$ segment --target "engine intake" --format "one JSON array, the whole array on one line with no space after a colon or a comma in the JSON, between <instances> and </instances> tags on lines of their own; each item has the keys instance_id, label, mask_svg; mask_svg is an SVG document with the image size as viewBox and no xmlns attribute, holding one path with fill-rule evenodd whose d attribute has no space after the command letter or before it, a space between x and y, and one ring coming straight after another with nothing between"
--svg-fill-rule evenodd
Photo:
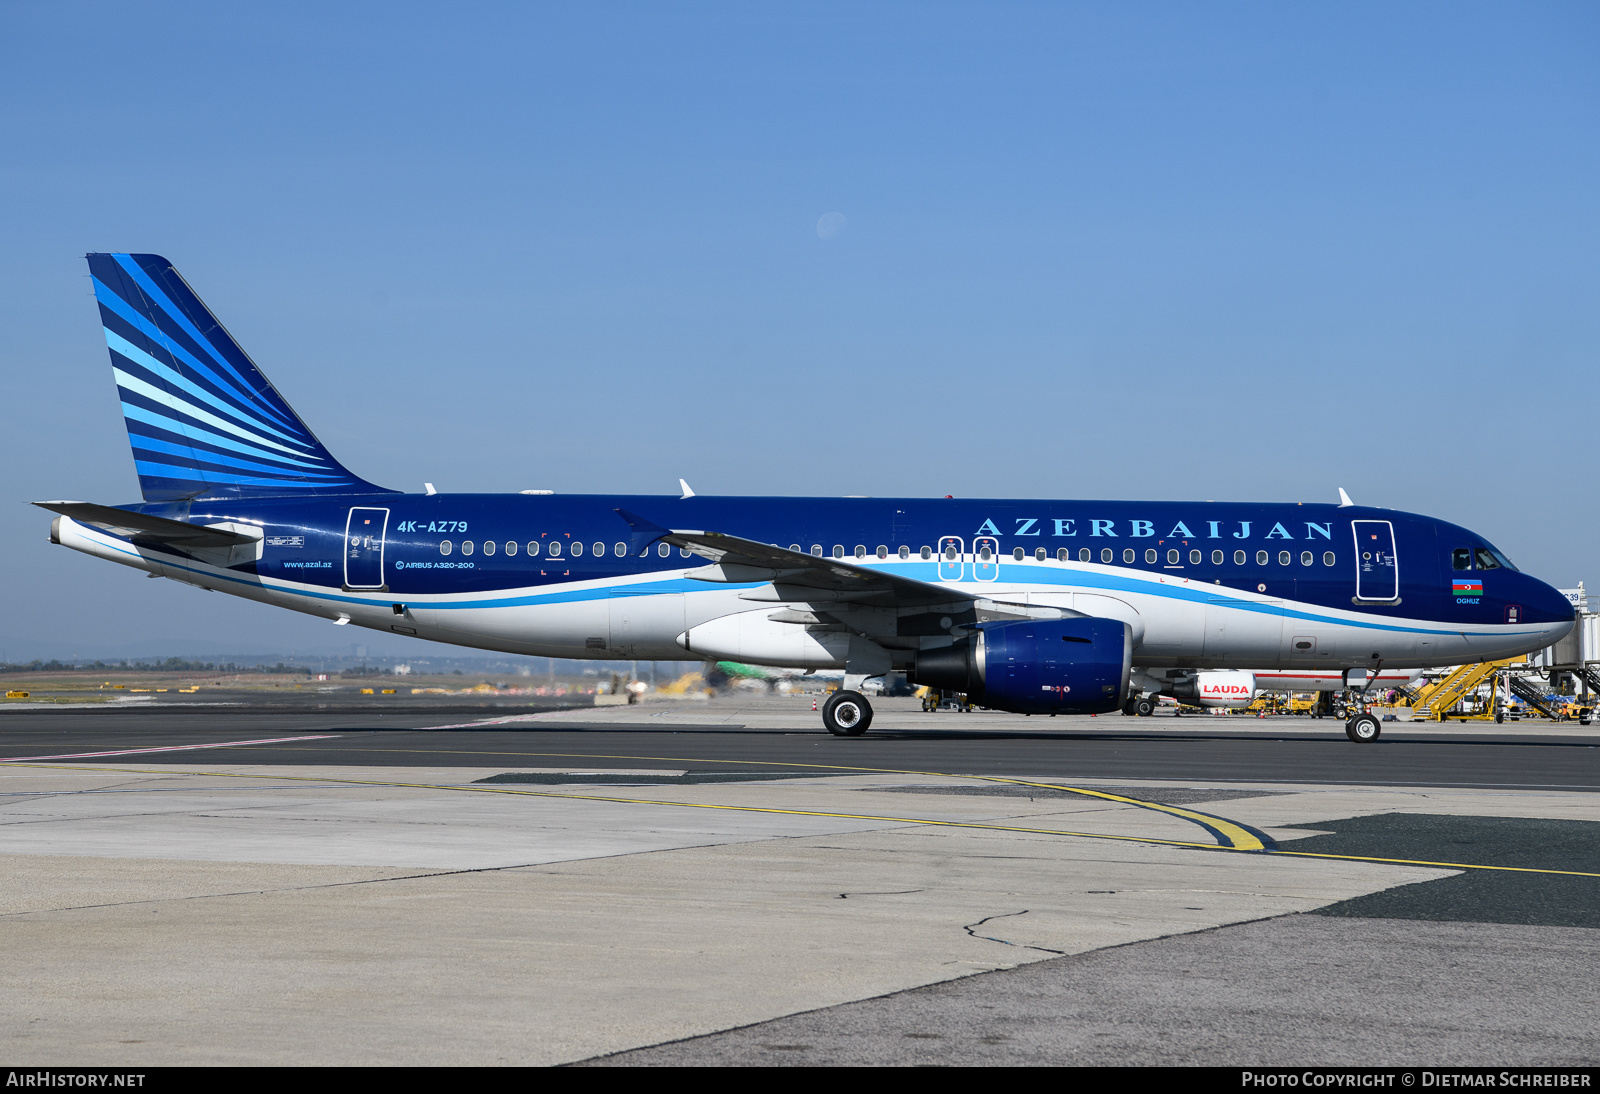
<instances>
[{"instance_id":1,"label":"engine intake","mask_svg":"<svg viewBox=\"0 0 1600 1094\"><path fill-rule=\"evenodd\" d=\"M1120 620L1088 617L1083 618L979 624L977 634L947 647L921 651L907 677L911 683L967 694L969 698L993 709L1028 714L1103 713L1118 709L1127 697L1133 640L1128 626Z\"/></svg>"}]
</instances>

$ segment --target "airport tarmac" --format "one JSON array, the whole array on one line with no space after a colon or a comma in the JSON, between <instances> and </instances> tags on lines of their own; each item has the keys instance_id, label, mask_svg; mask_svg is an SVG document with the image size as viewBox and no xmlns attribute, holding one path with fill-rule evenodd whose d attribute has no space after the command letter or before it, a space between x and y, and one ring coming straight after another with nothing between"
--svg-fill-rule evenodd
<instances>
[{"instance_id":1,"label":"airport tarmac","mask_svg":"<svg viewBox=\"0 0 1600 1094\"><path fill-rule=\"evenodd\" d=\"M515 713L441 722L424 711L5 711L0 717L0 841L6 975L0 1029L10 1059L30 1064L1081 1063L1592 1064L1600 963L1600 732L1549 727L1514 732L1389 724L1377 745L1353 745L1333 721L923 714L914 700L880 700L873 731L857 741L827 737L806 700L732 698L706 703Z\"/></svg>"}]
</instances>

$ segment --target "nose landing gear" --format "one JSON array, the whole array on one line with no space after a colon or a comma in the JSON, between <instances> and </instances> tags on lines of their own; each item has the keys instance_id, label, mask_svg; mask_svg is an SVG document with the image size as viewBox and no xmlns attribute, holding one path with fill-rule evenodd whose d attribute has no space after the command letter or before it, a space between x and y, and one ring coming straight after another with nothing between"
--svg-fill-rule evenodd
<instances>
[{"instance_id":1,"label":"nose landing gear","mask_svg":"<svg viewBox=\"0 0 1600 1094\"><path fill-rule=\"evenodd\" d=\"M1359 743L1370 743L1376 741L1381 733L1381 723L1375 715L1368 713L1361 713L1349 719L1346 725L1347 735L1351 741Z\"/></svg>"}]
</instances>

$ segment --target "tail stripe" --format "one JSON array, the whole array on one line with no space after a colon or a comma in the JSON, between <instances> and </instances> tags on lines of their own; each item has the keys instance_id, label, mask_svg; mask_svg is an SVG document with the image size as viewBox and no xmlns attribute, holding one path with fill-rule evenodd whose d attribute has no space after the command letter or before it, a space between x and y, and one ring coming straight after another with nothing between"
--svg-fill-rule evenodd
<instances>
[{"instance_id":1,"label":"tail stripe","mask_svg":"<svg viewBox=\"0 0 1600 1094\"><path fill-rule=\"evenodd\" d=\"M119 354L131 365L148 374L152 374L151 379L159 378L228 415L240 424L253 426L292 444L299 443L304 448L304 443L249 417L242 411L169 368L155 358L134 346L108 328L105 332L108 348L115 354Z\"/></svg>"},{"instance_id":2,"label":"tail stripe","mask_svg":"<svg viewBox=\"0 0 1600 1094\"><path fill-rule=\"evenodd\" d=\"M354 494L390 493L347 471L316 438L166 260L158 255L92 254L88 258L108 347L144 497L150 501L279 493Z\"/></svg>"},{"instance_id":3,"label":"tail stripe","mask_svg":"<svg viewBox=\"0 0 1600 1094\"><path fill-rule=\"evenodd\" d=\"M198 458L220 466L267 472L282 473L289 469L280 464L259 463L220 453L197 449L191 444L182 444L138 433L133 442L135 449L150 452L189 458ZM287 461L302 467L315 469L298 461Z\"/></svg>"},{"instance_id":4,"label":"tail stripe","mask_svg":"<svg viewBox=\"0 0 1600 1094\"><path fill-rule=\"evenodd\" d=\"M326 471L321 465L291 459L232 440L166 416L125 398L121 403L125 417L130 423L135 422L168 432L184 444L201 443L251 456L281 461L285 464L314 471ZM143 430L131 432L134 444L138 444L148 436Z\"/></svg>"},{"instance_id":5,"label":"tail stripe","mask_svg":"<svg viewBox=\"0 0 1600 1094\"><path fill-rule=\"evenodd\" d=\"M193 340L196 349L204 353L231 375L253 396L252 400L263 410L282 418L268 400L262 398L263 393L247 379L219 348L196 328L189 318L129 255L116 255L117 262L151 300L158 312L171 322L175 323Z\"/></svg>"},{"instance_id":6,"label":"tail stripe","mask_svg":"<svg viewBox=\"0 0 1600 1094\"><path fill-rule=\"evenodd\" d=\"M229 486L250 486L269 487L279 494L298 490L323 488L331 484L323 482L285 480L281 478L251 477L241 476L207 470L207 483ZM142 478L146 476L163 479L179 479L192 478L194 468L154 463L135 459L135 466Z\"/></svg>"},{"instance_id":7,"label":"tail stripe","mask_svg":"<svg viewBox=\"0 0 1600 1094\"><path fill-rule=\"evenodd\" d=\"M164 392L150 384L114 367L114 375L119 386L169 408L198 422L232 434L252 443L275 449L293 455L302 454L286 446L260 436Z\"/></svg>"},{"instance_id":8,"label":"tail stripe","mask_svg":"<svg viewBox=\"0 0 1600 1094\"><path fill-rule=\"evenodd\" d=\"M142 335L150 344L152 350L158 349L167 352L175 368L187 367L208 383L215 392L233 400L250 414L258 413L262 407L254 394L216 372L212 366L205 363L136 311L114 291L94 279L96 295L102 307L133 328L127 335ZM112 322L102 311L102 320L108 335L114 333ZM119 333L124 341L130 341L126 335Z\"/></svg>"}]
</instances>

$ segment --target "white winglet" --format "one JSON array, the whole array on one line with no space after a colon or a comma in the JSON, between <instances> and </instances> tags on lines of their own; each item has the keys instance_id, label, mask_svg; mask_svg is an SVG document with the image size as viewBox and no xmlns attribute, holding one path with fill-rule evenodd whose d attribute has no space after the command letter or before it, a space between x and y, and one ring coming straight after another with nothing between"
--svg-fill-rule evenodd
<instances>
[{"instance_id":1,"label":"white winglet","mask_svg":"<svg viewBox=\"0 0 1600 1094\"><path fill-rule=\"evenodd\" d=\"M436 494L437 492L433 484L429 482L424 483L426 495L431 496Z\"/></svg>"},{"instance_id":2,"label":"white winglet","mask_svg":"<svg viewBox=\"0 0 1600 1094\"><path fill-rule=\"evenodd\" d=\"M1352 507L1354 504L1344 489L1341 486L1338 490L1340 501L1340 507Z\"/></svg>"},{"instance_id":3,"label":"white winglet","mask_svg":"<svg viewBox=\"0 0 1600 1094\"><path fill-rule=\"evenodd\" d=\"M684 479L680 478L679 482L682 492L680 500L690 498L696 496L694 492Z\"/></svg>"}]
</instances>

